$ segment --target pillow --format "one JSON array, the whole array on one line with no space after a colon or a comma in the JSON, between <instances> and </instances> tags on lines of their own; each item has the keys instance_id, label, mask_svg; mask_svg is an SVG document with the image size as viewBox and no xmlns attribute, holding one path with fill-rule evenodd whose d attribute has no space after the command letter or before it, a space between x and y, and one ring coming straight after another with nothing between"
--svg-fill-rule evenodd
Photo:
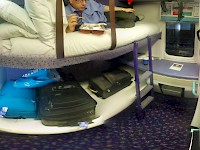
<instances>
[{"instance_id":1,"label":"pillow","mask_svg":"<svg viewBox=\"0 0 200 150\"><path fill-rule=\"evenodd\" d=\"M27 11L35 26L37 31L38 31L39 39L44 43L49 46L53 47L54 49L55 45L55 34L56 30L55 28L55 24L52 23L50 11L48 7L48 3L47 0L25 0L25 8Z\"/></svg>"},{"instance_id":2,"label":"pillow","mask_svg":"<svg viewBox=\"0 0 200 150\"><path fill-rule=\"evenodd\" d=\"M25 9L26 9L34 24L37 30L39 35L39 39L44 43L51 47L55 48L56 29L55 22L56 24L56 0L25 0ZM63 32L65 32L65 29L67 25L66 15L64 7L64 3L63 5L63 24L64 24L63 28L64 28Z\"/></svg>"},{"instance_id":3,"label":"pillow","mask_svg":"<svg viewBox=\"0 0 200 150\"><path fill-rule=\"evenodd\" d=\"M51 19L54 24L56 23L56 0L46 0L48 1L48 5L50 6L48 6L50 10ZM66 17L66 15L64 3L63 3L62 7L64 8L62 8L63 12L63 24L66 25L68 24Z\"/></svg>"},{"instance_id":4,"label":"pillow","mask_svg":"<svg viewBox=\"0 0 200 150\"><path fill-rule=\"evenodd\" d=\"M10 39L12 47L12 54L25 55L25 56L32 55L41 55L45 54L49 51L53 50L52 48L43 43L38 39L30 39L23 37L17 37L19 38L14 38Z\"/></svg>"},{"instance_id":5,"label":"pillow","mask_svg":"<svg viewBox=\"0 0 200 150\"><path fill-rule=\"evenodd\" d=\"M23 36L29 38L38 38L38 35L36 34L32 34L21 28L15 25L8 23L3 23L1 24L0 25L0 38L3 39L9 39L11 38Z\"/></svg>"},{"instance_id":6,"label":"pillow","mask_svg":"<svg viewBox=\"0 0 200 150\"><path fill-rule=\"evenodd\" d=\"M10 1L6 0L0 0L0 17L6 21L8 22L16 25L33 34L37 33L37 31L27 13L25 10L16 4Z\"/></svg>"}]
</instances>

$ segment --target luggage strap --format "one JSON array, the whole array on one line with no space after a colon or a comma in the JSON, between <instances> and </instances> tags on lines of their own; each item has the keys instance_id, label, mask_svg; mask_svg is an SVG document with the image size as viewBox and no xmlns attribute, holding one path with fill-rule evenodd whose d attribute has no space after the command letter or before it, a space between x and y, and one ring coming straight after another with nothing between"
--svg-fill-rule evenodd
<instances>
[{"instance_id":1,"label":"luggage strap","mask_svg":"<svg viewBox=\"0 0 200 150\"><path fill-rule=\"evenodd\" d=\"M62 1L64 0L56 0L56 55L57 59L64 58L64 44L63 29L63 21L62 6Z\"/></svg>"},{"instance_id":2,"label":"luggage strap","mask_svg":"<svg viewBox=\"0 0 200 150\"><path fill-rule=\"evenodd\" d=\"M63 26L63 21L62 6L63 0L56 0L56 55L57 59L65 58L64 57L64 43ZM115 21L115 12L114 8L115 4L115 0L109 0L109 6L110 10L109 12L110 16L111 32L111 38L112 42L110 50L111 48L111 50L115 48L116 46L116 38Z\"/></svg>"},{"instance_id":3,"label":"luggage strap","mask_svg":"<svg viewBox=\"0 0 200 150\"><path fill-rule=\"evenodd\" d=\"M116 37L115 22L115 7L114 9L115 4L115 0L109 0L109 11L110 17L111 31L111 38L112 42L111 46L111 50L115 48L116 46Z\"/></svg>"}]
</instances>

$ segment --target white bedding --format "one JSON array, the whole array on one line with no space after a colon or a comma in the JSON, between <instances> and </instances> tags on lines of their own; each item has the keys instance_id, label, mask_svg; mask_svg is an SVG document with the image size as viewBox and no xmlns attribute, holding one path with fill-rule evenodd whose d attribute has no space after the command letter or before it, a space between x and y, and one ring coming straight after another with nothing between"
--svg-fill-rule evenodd
<instances>
[{"instance_id":1,"label":"white bedding","mask_svg":"<svg viewBox=\"0 0 200 150\"><path fill-rule=\"evenodd\" d=\"M87 34L82 33L78 32L68 33L64 35L64 49L65 57L83 55L97 52L105 50L108 50L111 46L111 37L110 33L111 33L110 29L107 29L105 33L103 35ZM15 38L11 38L10 40L4 40L0 41L0 53L9 53L12 55L37 55L50 56L55 57L55 49L42 43L39 39L31 39L23 37L19 37ZM160 26L152 23L142 22L137 22L135 27L129 28L118 28L116 29L117 41L117 47L120 47L145 38L152 35L157 34L160 32ZM56 43L51 43L54 44Z\"/></svg>"}]
</instances>

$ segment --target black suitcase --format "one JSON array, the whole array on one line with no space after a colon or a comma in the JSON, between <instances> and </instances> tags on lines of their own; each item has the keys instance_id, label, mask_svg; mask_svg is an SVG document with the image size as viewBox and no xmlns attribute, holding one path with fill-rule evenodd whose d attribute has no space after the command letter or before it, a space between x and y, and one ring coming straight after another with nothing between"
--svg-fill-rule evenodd
<instances>
[{"instance_id":1,"label":"black suitcase","mask_svg":"<svg viewBox=\"0 0 200 150\"><path fill-rule=\"evenodd\" d=\"M79 122L85 122L85 121L89 123L95 118L95 113L96 101L82 88L78 82L74 81L66 81L68 82L63 82L53 83L41 88L38 90L39 100L39 115L41 120L44 125L49 126L71 126L78 125Z\"/></svg>"},{"instance_id":2,"label":"black suitcase","mask_svg":"<svg viewBox=\"0 0 200 150\"><path fill-rule=\"evenodd\" d=\"M124 70L123 70L118 69L103 73L102 74L102 75L96 77L89 80L89 86L90 90L94 93L99 97L102 97L103 99L107 98L112 95L116 93L124 88L128 86L132 83L131 78L132 80L132 77L130 73Z\"/></svg>"}]
</instances>

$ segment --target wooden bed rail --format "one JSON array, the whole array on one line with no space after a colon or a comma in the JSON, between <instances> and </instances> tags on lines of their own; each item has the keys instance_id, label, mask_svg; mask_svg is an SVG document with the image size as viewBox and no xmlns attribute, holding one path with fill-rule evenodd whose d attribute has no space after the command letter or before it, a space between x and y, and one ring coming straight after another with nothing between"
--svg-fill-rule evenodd
<instances>
[{"instance_id":1,"label":"wooden bed rail","mask_svg":"<svg viewBox=\"0 0 200 150\"><path fill-rule=\"evenodd\" d=\"M56 55L57 59L65 58L64 57L64 42L63 25L63 21L62 4L63 0L56 0ZM111 49L114 49L116 46L116 38L115 21L115 13L114 8L115 4L115 0L109 0L110 14L111 33L111 38L112 42Z\"/></svg>"}]
</instances>

